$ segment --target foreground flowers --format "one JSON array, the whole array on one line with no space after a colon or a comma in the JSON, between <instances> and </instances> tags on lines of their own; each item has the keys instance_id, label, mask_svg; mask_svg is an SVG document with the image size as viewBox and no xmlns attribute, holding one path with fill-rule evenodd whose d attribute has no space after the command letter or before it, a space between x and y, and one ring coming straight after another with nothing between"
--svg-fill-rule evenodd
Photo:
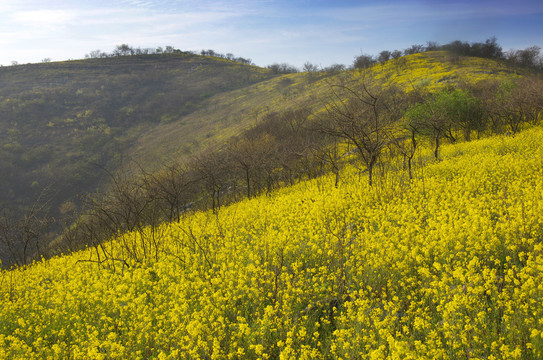
<instances>
[{"instance_id":1,"label":"foreground flowers","mask_svg":"<svg viewBox=\"0 0 543 360\"><path fill-rule=\"evenodd\" d=\"M389 169L370 190L354 168L347 169L339 189L333 188L333 179L326 177L301 183L267 196L237 203L216 214L196 213L177 223L165 225L158 240L159 260L127 266L115 259L96 264L100 250L91 249L0 274L0 358L147 359L207 358L216 359L260 358L461 359L533 359L543 357L543 221L543 148L543 130L535 128L511 137L497 137L443 148L443 161L434 164L430 155L421 154L414 181L409 182L401 170ZM132 233L104 245L111 258L127 259L122 243L137 246L145 240Z\"/></svg>"}]
</instances>

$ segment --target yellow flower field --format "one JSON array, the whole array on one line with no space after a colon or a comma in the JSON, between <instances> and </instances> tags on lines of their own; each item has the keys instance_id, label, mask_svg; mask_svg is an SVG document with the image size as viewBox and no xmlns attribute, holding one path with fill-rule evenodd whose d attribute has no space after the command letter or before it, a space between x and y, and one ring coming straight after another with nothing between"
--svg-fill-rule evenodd
<instances>
[{"instance_id":1,"label":"yellow flower field","mask_svg":"<svg viewBox=\"0 0 543 360\"><path fill-rule=\"evenodd\" d=\"M216 214L209 212L191 214L143 239L136 234L125 234L100 249L92 249L0 273L0 359L415 359L540 359L543 355L543 129L536 127L512 137L496 137L443 147L441 162L435 162L423 151L418 157L414 180L410 182L405 171L390 168L377 176L373 189L353 165L344 170L339 188L335 188L333 175L299 183L265 196L230 205ZM123 263L128 251L155 252L146 263Z\"/></svg>"}]
</instances>

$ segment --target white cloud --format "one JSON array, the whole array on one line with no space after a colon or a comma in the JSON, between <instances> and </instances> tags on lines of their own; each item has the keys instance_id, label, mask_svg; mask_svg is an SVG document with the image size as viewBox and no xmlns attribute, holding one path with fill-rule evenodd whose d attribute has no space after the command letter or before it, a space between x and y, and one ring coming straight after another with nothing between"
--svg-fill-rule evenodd
<instances>
[{"instance_id":1,"label":"white cloud","mask_svg":"<svg viewBox=\"0 0 543 360\"><path fill-rule=\"evenodd\" d=\"M19 11L12 14L11 21L20 26L52 26L61 25L70 22L76 17L76 12L69 10L56 10L40 9L42 10Z\"/></svg>"}]
</instances>

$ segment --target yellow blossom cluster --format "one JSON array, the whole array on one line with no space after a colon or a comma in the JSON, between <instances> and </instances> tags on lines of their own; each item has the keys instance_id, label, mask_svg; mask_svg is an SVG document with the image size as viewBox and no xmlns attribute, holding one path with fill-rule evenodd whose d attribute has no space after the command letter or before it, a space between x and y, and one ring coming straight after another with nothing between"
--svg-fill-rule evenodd
<instances>
[{"instance_id":1,"label":"yellow blossom cluster","mask_svg":"<svg viewBox=\"0 0 543 360\"><path fill-rule=\"evenodd\" d=\"M424 150L418 156L414 179L409 181L404 171L391 168L380 174L370 189L358 168L347 166L337 189L332 175L306 181L265 196L236 203L215 213L201 212L188 215L179 222L164 225L157 240L161 254L138 264L123 261L123 241L114 240L99 247L0 273L0 359L404 359L537 359L543 357L543 138L543 129L536 127L510 137L496 137L443 147L442 160L435 163Z\"/></svg>"},{"instance_id":2,"label":"yellow blossom cluster","mask_svg":"<svg viewBox=\"0 0 543 360\"><path fill-rule=\"evenodd\" d=\"M408 92L416 88L423 88L434 91L459 82L476 83L483 80L490 79L502 80L517 76L506 65L495 60L489 59L457 56L445 51L434 51L415 54L391 60L383 64L378 64L372 68L372 72L377 80L381 80L387 86L395 85L402 87Z\"/></svg>"}]
</instances>

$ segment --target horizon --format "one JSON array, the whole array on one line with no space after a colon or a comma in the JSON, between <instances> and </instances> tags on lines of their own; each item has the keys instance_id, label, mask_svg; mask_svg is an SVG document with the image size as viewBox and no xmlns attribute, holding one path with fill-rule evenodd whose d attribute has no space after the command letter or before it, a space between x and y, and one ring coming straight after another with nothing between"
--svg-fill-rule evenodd
<instances>
[{"instance_id":1,"label":"horizon","mask_svg":"<svg viewBox=\"0 0 543 360\"><path fill-rule=\"evenodd\" d=\"M135 48L151 48L170 46L180 50L198 52L209 49L224 54L229 53L245 58L262 67L275 63L287 63L299 68L307 62L323 67L335 64L351 65L355 57L363 53L376 55L383 50L403 50L415 44L425 45L428 41L443 44L453 41L482 42L494 36L504 51L543 45L543 3L531 0L513 1L427 1L423 0L395 1L354 1L344 0L335 2L300 0L258 1L240 0L227 2L221 1L177 1L173 0L155 1L136 0L96 1L90 4L83 1L54 0L46 2L42 0L30 0L22 4L0 1L0 65L7 66L15 62L19 64L38 63L46 59L57 61L82 59L92 51L99 50L110 53L119 45L127 44Z\"/></svg>"}]
</instances>

